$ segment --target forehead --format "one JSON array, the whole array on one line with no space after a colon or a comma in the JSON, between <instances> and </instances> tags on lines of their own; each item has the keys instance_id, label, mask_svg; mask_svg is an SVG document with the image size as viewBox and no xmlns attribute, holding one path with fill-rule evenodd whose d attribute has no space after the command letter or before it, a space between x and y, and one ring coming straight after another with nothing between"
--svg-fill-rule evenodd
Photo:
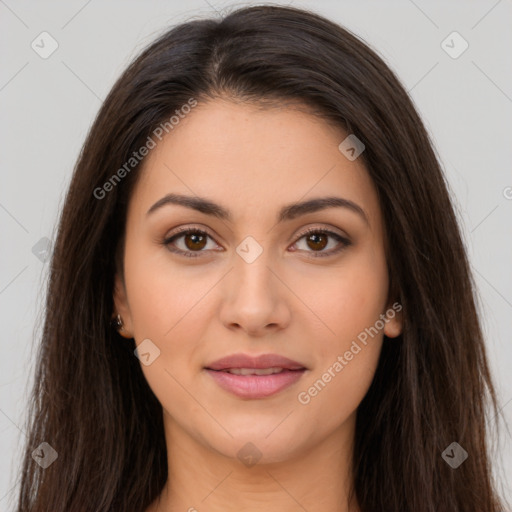
<instances>
[{"instance_id":1,"label":"forehead","mask_svg":"<svg viewBox=\"0 0 512 512\"><path fill-rule=\"evenodd\" d=\"M360 158L350 162L337 147L349 134L325 120L289 105L277 108L263 108L245 103L237 103L220 99L199 104L174 127L150 152L143 162L142 175L134 193L135 207L147 209L164 195L171 192L208 197L227 206L235 218L254 218L262 214L279 210L282 205L314 197L337 195L359 203L374 221L378 213L377 196L372 182Z\"/></svg>"}]
</instances>

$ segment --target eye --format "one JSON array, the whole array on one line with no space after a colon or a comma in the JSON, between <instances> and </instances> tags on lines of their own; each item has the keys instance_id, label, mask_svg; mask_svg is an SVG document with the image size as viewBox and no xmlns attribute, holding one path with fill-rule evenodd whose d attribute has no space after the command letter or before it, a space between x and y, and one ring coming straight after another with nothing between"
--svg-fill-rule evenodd
<instances>
[{"instance_id":1,"label":"eye","mask_svg":"<svg viewBox=\"0 0 512 512\"><path fill-rule=\"evenodd\" d=\"M339 234L327 229L311 228L304 233L294 245L298 245L301 240L305 239L306 252L312 252L311 256L316 257L325 257L337 254L347 247L351 245L351 241L347 238ZM329 239L334 239L339 245L333 249L326 251L323 250L329 245ZM307 248L313 249L314 250L310 251Z\"/></svg>"},{"instance_id":2,"label":"eye","mask_svg":"<svg viewBox=\"0 0 512 512\"><path fill-rule=\"evenodd\" d=\"M166 238L162 243L172 252L188 257L195 257L200 256L204 248L207 248L207 240L212 237L204 230L197 228L183 228L178 230L178 233ZM178 244L174 245L177 241L181 242ZM181 244L181 248L175 246ZM214 250L216 248L209 248Z\"/></svg>"},{"instance_id":3,"label":"eye","mask_svg":"<svg viewBox=\"0 0 512 512\"><path fill-rule=\"evenodd\" d=\"M162 244L168 248L171 252L187 257L197 257L207 250L218 250L216 244L212 247L208 248L208 239L214 240L209 233L199 228L190 227L188 228L181 228L175 233L163 240ZM301 250L312 253L311 256L316 257L324 257L337 254L347 247L351 245L351 241L347 238L328 229L312 228L302 234L292 247L297 246L302 239L305 239L306 249L298 247ZM330 243L330 238L337 242L338 246L328 251L323 251Z\"/></svg>"}]
</instances>

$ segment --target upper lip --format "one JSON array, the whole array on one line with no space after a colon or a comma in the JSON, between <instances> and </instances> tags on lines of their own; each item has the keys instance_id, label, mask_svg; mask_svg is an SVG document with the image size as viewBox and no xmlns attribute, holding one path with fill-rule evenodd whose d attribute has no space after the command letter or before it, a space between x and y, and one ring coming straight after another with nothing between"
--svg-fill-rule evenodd
<instances>
[{"instance_id":1,"label":"upper lip","mask_svg":"<svg viewBox=\"0 0 512 512\"><path fill-rule=\"evenodd\" d=\"M207 365L205 368L213 370L220 370L236 368L264 369L274 367L292 370L306 369L302 364L293 360L277 354L264 354L256 356L251 356L247 354L239 353L221 358Z\"/></svg>"}]
</instances>

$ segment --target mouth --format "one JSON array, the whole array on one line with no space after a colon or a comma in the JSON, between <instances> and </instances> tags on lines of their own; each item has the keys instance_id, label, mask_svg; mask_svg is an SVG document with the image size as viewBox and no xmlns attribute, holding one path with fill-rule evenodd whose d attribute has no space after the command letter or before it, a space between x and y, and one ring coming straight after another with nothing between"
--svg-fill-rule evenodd
<instances>
[{"instance_id":1,"label":"mouth","mask_svg":"<svg viewBox=\"0 0 512 512\"><path fill-rule=\"evenodd\" d=\"M219 370L214 370L208 367L207 369L214 371L220 371L230 373L236 375L241 375L245 376L252 375L259 375L257 376L266 375L271 375L289 371L298 371L305 370L305 368L292 369L276 367L272 367L268 368L264 368L260 369L252 368L231 368Z\"/></svg>"},{"instance_id":2,"label":"mouth","mask_svg":"<svg viewBox=\"0 0 512 512\"><path fill-rule=\"evenodd\" d=\"M291 369L275 367L257 369L253 368L229 368L220 370L216 370L209 368L204 369L222 389L240 398L247 399L260 399L272 396L286 389L299 381L307 370L305 368Z\"/></svg>"},{"instance_id":3,"label":"mouth","mask_svg":"<svg viewBox=\"0 0 512 512\"><path fill-rule=\"evenodd\" d=\"M278 393L298 382L308 370L304 365L298 362L277 354L262 354L255 356L249 354L240 353L227 356L208 364L204 369L223 390L244 399L259 399L268 397Z\"/></svg>"}]
</instances>

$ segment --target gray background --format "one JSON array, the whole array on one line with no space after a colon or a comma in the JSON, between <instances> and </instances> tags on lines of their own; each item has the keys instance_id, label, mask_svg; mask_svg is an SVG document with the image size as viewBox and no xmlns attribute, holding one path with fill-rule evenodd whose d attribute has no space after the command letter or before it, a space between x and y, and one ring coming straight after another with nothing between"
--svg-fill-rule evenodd
<instances>
[{"instance_id":1,"label":"gray background","mask_svg":"<svg viewBox=\"0 0 512 512\"><path fill-rule=\"evenodd\" d=\"M192 16L214 15L231 6L254 4L214 1L99 1L23 2L12 0L0 0L0 46L1 50L0 91L1 162L0 221L2 235L0 277L0 312L2 329L0 375L0 511L11 510L22 444L26 394L32 383L34 340L39 334L48 264L45 260L45 238L53 241L56 220L78 153L94 117L114 81L137 52L167 28ZM511 238L512 200L511 150L512 74L510 51L512 44L512 5L510 0L443 2L411 0L381 2L359 1L296 1L291 4L311 8L350 29L371 45L400 77L429 129L446 172L457 207L478 290L490 362L505 418L512 425L512 344L510 340L510 318L512 313ZM512 441L505 430L494 460L495 471L508 499L512 501ZM465 52L453 59L441 44L455 30L470 44ZM58 49L45 60L31 48L45 30L58 42ZM462 48L460 39L448 39L452 54Z\"/></svg>"}]
</instances>

